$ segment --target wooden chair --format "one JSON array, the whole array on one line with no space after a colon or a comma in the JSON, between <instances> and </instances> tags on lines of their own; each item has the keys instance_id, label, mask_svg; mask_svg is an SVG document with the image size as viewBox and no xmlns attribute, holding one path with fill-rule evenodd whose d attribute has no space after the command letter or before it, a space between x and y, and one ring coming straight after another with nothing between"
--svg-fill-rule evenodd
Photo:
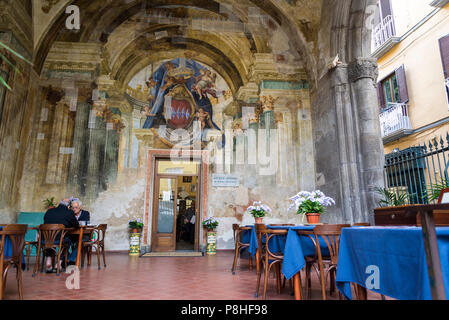
<instances>
[{"instance_id":1,"label":"wooden chair","mask_svg":"<svg viewBox=\"0 0 449 320\"><path fill-rule=\"evenodd\" d=\"M0 300L2 300L4 296L4 290L5 292L7 274L11 266L15 267L17 271L16 276L19 294L19 298L23 301L22 272L22 262L24 243L25 236L28 226L20 224L10 224L3 227L0 231ZM6 256L5 248L6 238L8 237L11 248L11 256Z\"/></svg>"},{"instance_id":2,"label":"wooden chair","mask_svg":"<svg viewBox=\"0 0 449 320\"><path fill-rule=\"evenodd\" d=\"M249 249L250 244L241 242L241 233L246 232L250 232L252 231L252 227L242 227L237 224L233 224L233 233L235 245L234 259L231 271L233 275L235 274L235 270L237 266L238 259L240 255L241 250L245 248ZM251 272L253 270L253 266L251 254L248 251L249 257L249 268Z\"/></svg>"},{"instance_id":3,"label":"wooden chair","mask_svg":"<svg viewBox=\"0 0 449 320\"><path fill-rule=\"evenodd\" d=\"M270 272L272 267L275 266L278 293L282 292L281 291L281 266L284 258L283 253L275 252L271 252L269 245L270 241L274 239L274 237L279 236L286 236L289 230L281 230L269 229L263 224L255 224L258 246L259 251L260 250L260 260L255 262L259 264L257 275L257 281L255 297L259 297L260 279L261 279L262 267L263 265L264 279L263 299L266 299L266 293L268 282L268 276ZM265 243L261 240L265 237Z\"/></svg>"},{"instance_id":4,"label":"wooden chair","mask_svg":"<svg viewBox=\"0 0 449 320\"><path fill-rule=\"evenodd\" d=\"M58 277L60 274L60 265L61 255L64 250L65 256L65 260L67 263L68 249L68 244L65 240L64 237L67 233L64 225L60 224L41 224L38 228L38 247L36 255L35 267L32 276L34 277L38 270L39 266L40 256L42 255L41 272L42 274L43 270L46 256L52 255L52 263L54 266L54 259L56 256L57 271L56 273Z\"/></svg>"},{"instance_id":5,"label":"wooden chair","mask_svg":"<svg viewBox=\"0 0 449 320\"><path fill-rule=\"evenodd\" d=\"M82 258L81 265L84 266L85 255L88 257L88 265L90 265L92 250L94 248L96 252L97 256L98 269L101 270L101 262L100 255L103 255L103 260L104 266L106 269L105 252L104 239L106 234L107 224L99 224L93 232L97 234L97 238L93 241L87 241L83 242L82 254Z\"/></svg>"},{"instance_id":6,"label":"wooden chair","mask_svg":"<svg viewBox=\"0 0 449 320\"><path fill-rule=\"evenodd\" d=\"M285 226L287 227L291 226L295 226L295 224L270 224L270 226L277 227L281 227Z\"/></svg>"},{"instance_id":7,"label":"wooden chair","mask_svg":"<svg viewBox=\"0 0 449 320\"><path fill-rule=\"evenodd\" d=\"M339 247L341 232L341 228L352 227L348 224L340 224L336 225L316 225L313 231L308 231L298 230L298 234L308 236L313 241L315 248L315 256L311 257L306 257L306 295L310 300L311 296L311 282L310 271L312 266L316 266L315 270L319 273L319 278L321 287L322 297L323 301L327 299L326 294L326 281L328 274L330 277L330 295L334 292L336 288L335 282L338 259ZM326 245L330 255L328 256L323 256L320 245L319 238L323 240ZM325 269L325 264L328 267ZM339 296L341 298L340 293Z\"/></svg>"},{"instance_id":8,"label":"wooden chair","mask_svg":"<svg viewBox=\"0 0 449 320\"><path fill-rule=\"evenodd\" d=\"M38 241L36 240L34 241L29 241L25 240L24 248L25 250L25 256L27 260L26 265L27 272L29 269L30 262L29 264L29 262L33 247L34 248L35 248L37 254L38 245ZM38 230L38 228L32 227L30 228L28 228L28 232L35 232L30 230ZM36 238L37 239L37 235Z\"/></svg>"}]
</instances>

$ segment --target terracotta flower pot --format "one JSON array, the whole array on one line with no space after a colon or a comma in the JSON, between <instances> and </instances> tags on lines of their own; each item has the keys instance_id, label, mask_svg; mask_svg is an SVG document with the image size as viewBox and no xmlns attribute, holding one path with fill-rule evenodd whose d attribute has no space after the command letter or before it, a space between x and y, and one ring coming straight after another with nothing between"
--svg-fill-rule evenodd
<instances>
[{"instance_id":1,"label":"terracotta flower pot","mask_svg":"<svg viewBox=\"0 0 449 320\"><path fill-rule=\"evenodd\" d=\"M307 215L306 213L307 221L310 224L318 224L320 221L320 215L322 214L316 213L308 213Z\"/></svg>"},{"instance_id":2,"label":"terracotta flower pot","mask_svg":"<svg viewBox=\"0 0 449 320\"><path fill-rule=\"evenodd\" d=\"M140 233L140 230L138 228L134 228L130 230L130 233Z\"/></svg>"},{"instance_id":3,"label":"terracotta flower pot","mask_svg":"<svg viewBox=\"0 0 449 320\"><path fill-rule=\"evenodd\" d=\"M258 224L262 224L263 222L263 217L258 217L260 218L256 217L255 218L255 223Z\"/></svg>"}]
</instances>

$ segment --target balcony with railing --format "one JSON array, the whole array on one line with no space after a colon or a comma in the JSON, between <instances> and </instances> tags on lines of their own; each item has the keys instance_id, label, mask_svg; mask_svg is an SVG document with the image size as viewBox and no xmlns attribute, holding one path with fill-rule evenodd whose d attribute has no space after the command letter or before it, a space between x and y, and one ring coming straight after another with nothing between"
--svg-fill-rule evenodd
<instances>
[{"instance_id":1,"label":"balcony with railing","mask_svg":"<svg viewBox=\"0 0 449 320\"><path fill-rule=\"evenodd\" d=\"M396 37L396 29L394 17L390 15L381 20L383 21L377 25L373 30L372 39L373 37L373 56L378 57L382 56L385 52L391 49L394 45L400 41L400 37Z\"/></svg>"},{"instance_id":2,"label":"balcony with railing","mask_svg":"<svg viewBox=\"0 0 449 320\"><path fill-rule=\"evenodd\" d=\"M404 136L409 135L413 132L410 119L408 113L408 104L403 104L389 103L389 107L383 111L380 115L381 132L384 143L387 143L399 139Z\"/></svg>"}]
</instances>

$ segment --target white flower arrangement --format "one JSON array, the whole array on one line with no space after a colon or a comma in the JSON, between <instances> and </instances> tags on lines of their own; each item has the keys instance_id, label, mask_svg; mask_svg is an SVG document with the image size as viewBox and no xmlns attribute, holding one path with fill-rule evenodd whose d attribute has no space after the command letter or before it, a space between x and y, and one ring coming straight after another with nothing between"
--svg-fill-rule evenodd
<instances>
[{"instance_id":1,"label":"white flower arrangement","mask_svg":"<svg viewBox=\"0 0 449 320\"><path fill-rule=\"evenodd\" d=\"M271 213L272 210L266 205L262 204L263 203L259 201L255 201L252 206L251 206L247 208L247 212L248 212L254 216L255 218L259 218L264 217L267 213Z\"/></svg>"},{"instance_id":2,"label":"white flower arrangement","mask_svg":"<svg viewBox=\"0 0 449 320\"><path fill-rule=\"evenodd\" d=\"M326 207L330 206L335 205L335 200L329 197L325 196L325 194L319 190L317 190L312 192L302 191L289 199L294 203L289 207L289 211L294 208L295 208L297 214L317 213L322 214Z\"/></svg>"}]
</instances>

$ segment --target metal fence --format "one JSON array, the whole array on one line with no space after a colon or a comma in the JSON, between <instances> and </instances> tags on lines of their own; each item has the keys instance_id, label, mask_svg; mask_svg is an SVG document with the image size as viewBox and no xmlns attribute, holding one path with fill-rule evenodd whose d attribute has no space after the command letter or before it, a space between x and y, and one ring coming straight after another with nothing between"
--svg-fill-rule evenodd
<instances>
[{"instance_id":1,"label":"metal fence","mask_svg":"<svg viewBox=\"0 0 449 320\"><path fill-rule=\"evenodd\" d=\"M449 133L444 137L435 138L425 144L411 147L403 150L396 150L392 153L385 156L385 169L384 171L387 190L395 194L397 198L405 197L405 204L421 204L436 203L435 196L443 188L449 188L449 176L448 172L449 166Z\"/></svg>"}]
</instances>

